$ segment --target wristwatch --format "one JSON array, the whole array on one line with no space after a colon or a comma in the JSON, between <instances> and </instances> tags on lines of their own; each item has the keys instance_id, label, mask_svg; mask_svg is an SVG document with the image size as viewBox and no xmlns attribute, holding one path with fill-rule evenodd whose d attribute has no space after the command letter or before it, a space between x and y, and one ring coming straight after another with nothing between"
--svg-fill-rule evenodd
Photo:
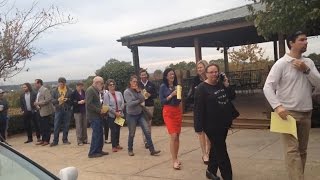
<instances>
[{"instance_id":1,"label":"wristwatch","mask_svg":"<svg viewBox=\"0 0 320 180\"><path fill-rule=\"evenodd\" d=\"M303 72L303 73L308 75L310 72L310 68L308 68L308 69Z\"/></svg>"}]
</instances>

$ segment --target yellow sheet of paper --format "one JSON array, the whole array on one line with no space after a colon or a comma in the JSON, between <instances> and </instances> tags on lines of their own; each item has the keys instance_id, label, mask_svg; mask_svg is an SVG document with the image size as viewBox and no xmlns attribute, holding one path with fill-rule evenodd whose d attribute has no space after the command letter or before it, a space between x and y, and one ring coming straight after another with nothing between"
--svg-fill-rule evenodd
<instances>
[{"instance_id":1,"label":"yellow sheet of paper","mask_svg":"<svg viewBox=\"0 0 320 180\"><path fill-rule=\"evenodd\" d=\"M296 121L293 117L289 115L287 116L287 120L283 120L277 113L273 112L271 112L271 120L270 131L272 132L285 133L293 135L296 139L298 139L297 134Z\"/></svg>"},{"instance_id":2,"label":"yellow sheet of paper","mask_svg":"<svg viewBox=\"0 0 320 180\"><path fill-rule=\"evenodd\" d=\"M125 119L121 118L122 117L117 117L114 122L119 125L122 126L124 125Z\"/></svg>"}]
</instances>

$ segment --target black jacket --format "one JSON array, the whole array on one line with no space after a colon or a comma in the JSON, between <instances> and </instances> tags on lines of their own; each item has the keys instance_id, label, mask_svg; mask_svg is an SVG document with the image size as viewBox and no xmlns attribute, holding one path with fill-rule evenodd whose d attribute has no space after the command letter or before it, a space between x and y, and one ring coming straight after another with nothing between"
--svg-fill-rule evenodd
<instances>
[{"instance_id":1,"label":"black jacket","mask_svg":"<svg viewBox=\"0 0 320 180\"><path fill-rule=\"evenodd\" d=\"M141 81L139 81L139 86L141 89L145 89L147 92L151 94L151 96L147 99L145 101L145 106L154 106L154 99L157 98L157 91L155 86L152 82L148 80L147 84L146 85L146 86L143 85Z\"/></svg>"},{"instance_id":2,"label":"black jacket","mask_svg":"<svg viewBox=\"0 0 320 180\"><path fill-rule=\"evenodd\" d=\"M28 111L27 108L25 98L25 93L22 93L20 96L20 105L21 109L23 112L27 112ZM35 105L34 107L34 102L35 102L37 97L37 93L33 91L31 91L30 94L30 102L32 111L35 111L36 109Z\"/></svg>"}]
</instances>

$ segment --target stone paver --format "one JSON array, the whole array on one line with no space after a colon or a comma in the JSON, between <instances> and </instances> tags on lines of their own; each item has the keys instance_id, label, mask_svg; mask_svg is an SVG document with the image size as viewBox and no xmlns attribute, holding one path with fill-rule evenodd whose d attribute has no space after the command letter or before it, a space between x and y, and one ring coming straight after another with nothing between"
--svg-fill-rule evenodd
<instances>
[{"instance_id":1,"label":"stone paver","mask_svg":"<svg viewBox=\"0 0 320 180\"><path fill-rule=\"evenodd\" d=\"M111 153L111 144L105 144L104 151L108 151L110 155L101 158L91 159L87 158L89 145L77 146L76 143L75 130L70 131L69 140L73 143L70 145L62 145L62 143L55 147L40 147L33 144L23 144L26 137L21 135L9 138L8 142L13 145L13 147L32 159L55 174L58 174L59 170L68 166L74 166L78 168L79 172L79 180L143 180L148 179L152 180L167 179L171 180L186 179L190 180L199 179L206 179L205 174L206 167L202 162L198 139L192 127L183 127L180 141L180 159L183 163L182 170L179 171L173 170L170 158L169 143L169 139L165 127L153 127L152 132L154 143L156 148L162 151L160 155L155 157L149 155L149 153L143 146L141 134L141 129L137 129L134 145L135 156L131 157L127 156L127 141L128 129L125 127L121 129L120 143L125 149L119 152ZM232 163L235 180L283 180L287 179L286 171L284 165L282 148L279 135L274 133L270 133L269 130L241 130L235 129L230 131L227 140L229 153ZM320 179L320 129L312 129L310 134L309 151L306 169L306 180L312 180ZM91 131L89 128L88 133L91 137Z\"/></svg>"}]
</instances>

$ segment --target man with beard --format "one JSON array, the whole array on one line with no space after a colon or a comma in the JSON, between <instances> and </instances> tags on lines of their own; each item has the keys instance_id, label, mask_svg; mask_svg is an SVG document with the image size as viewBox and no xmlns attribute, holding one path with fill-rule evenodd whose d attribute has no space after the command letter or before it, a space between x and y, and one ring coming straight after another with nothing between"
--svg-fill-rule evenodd
<instances>
[{"instance_id":1,"label":"man with beard","mask_svg":"<svg viewBox=\"0 0 320 180\"><path fill-rule=\"evenodd\" d=\"M285 153L285 161L290 180L304 180L304 172L307 154L307 148L309 135L309 131L311 127L312 99L312 90L313 86L318 86L320 83L320 75L311 59L303 57L302 54L306 51L308 43L306 33L298 31L287 37L287 44L290 51L277 61L273 66L267 78L263 89L265 96L276 113L285 121L290 114L296 121L298 139L289 134L281 134L281 137Z\"/></svg>"}]
</instances>

